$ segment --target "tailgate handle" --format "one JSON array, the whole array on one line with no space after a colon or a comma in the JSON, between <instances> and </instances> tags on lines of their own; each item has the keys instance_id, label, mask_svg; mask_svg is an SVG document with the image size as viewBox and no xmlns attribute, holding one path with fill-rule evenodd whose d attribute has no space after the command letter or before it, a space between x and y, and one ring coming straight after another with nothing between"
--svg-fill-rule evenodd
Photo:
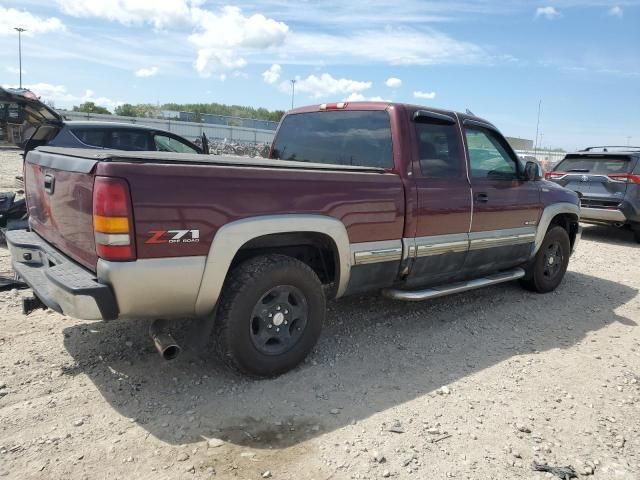
<instances>
[{"instance_id":1,"label":"tailgate handle","mask_svg":"<svg viewBox=\"0 0 640 480\"><path fill-rule=\"evenodd\" d=\"M51 175L48 174L44 176L44 188L45 192L49 194L54 194L55 178Z\"/></svg>"}]
</instances>

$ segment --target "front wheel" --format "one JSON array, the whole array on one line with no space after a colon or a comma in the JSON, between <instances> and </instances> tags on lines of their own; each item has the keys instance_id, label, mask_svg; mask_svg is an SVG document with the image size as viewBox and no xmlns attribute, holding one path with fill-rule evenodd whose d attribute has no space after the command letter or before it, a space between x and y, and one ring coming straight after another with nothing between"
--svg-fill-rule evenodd
<instances>
[{"instance_id":1,"label":"front wheel","mask_svg":"<svg viewBox=\"0 0 640 480\"><path fill-rule=\"evenodd\" d=\"M561 282L567 269L571 250L569 237L565 229L559 226L554 226L547 231L541 246L532 262L527 269L526 276L521 280L521 284L527 289L541 293L547 293L556 289Z\"/></svg>"},{"instance_id":2,"label":"front wheel","mask_svg":"<svg viewBox=\"0 0 640 480\"><path fill-rule=\"evenodd\" d=\"M249 259L234 268L226 282L221 295L214 333L216 346L223 360L231 367L243 373L260 377L276 376L292 369L304 360L318 340L325 317L325 297L321 282L313 270L301 261L284 255L274 254Z\"/></svg>"}]
</instances>

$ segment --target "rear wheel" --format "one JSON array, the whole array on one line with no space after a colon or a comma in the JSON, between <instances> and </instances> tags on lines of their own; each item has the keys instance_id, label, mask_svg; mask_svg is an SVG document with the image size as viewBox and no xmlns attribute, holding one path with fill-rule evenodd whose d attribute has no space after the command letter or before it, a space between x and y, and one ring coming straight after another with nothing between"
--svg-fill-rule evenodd
<instances>
[{"instance_id":1,"label":"rear wheel","mask_svg":"<svg viewBox=\"0 0 640 480\"><path fill-rule=\"evenodd\" d=\"M635 232L634 230L634 238L637 243L640 243L640 230L636 230Z\"/></svg>"},{"instance_id":2,"label":"rear wheel","mask_svg":"<svg viewBox=\"0 0 640 480\"><path fill-rule=\"evenodd\" d=\"M319 338L325 314L325 297L321 283L314 271L299 260L283 255L273 254L250 259L234 268L226 282L221 295L214 336L217 349L225 363L243 373L261 377L275 376L292 369L304 360Z\"/></svg>"},{"instance_id":3,"label":"rear wheel","mask_svg":"<svg viewBox=\"0 0 640 480\"><path fill-rule=\"evenodd\" d=\"M521 284L526 288L541 293L547 293L555 290L562 280L565 274L568 264L571 251L569 237L565 229L559 226L554 226L548 230L540 248L532 262L527 269L526 276L521 280Z\"/></svg>"}]
</instances>

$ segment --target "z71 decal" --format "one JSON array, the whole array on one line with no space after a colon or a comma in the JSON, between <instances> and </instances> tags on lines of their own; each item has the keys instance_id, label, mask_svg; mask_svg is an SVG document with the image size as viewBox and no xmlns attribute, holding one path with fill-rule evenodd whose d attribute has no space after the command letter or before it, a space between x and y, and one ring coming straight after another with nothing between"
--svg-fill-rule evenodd
<instances>
[{"instance_id":1,"label":"z71 decal","mask_svg":"<svg viewBox=\"0 0 640 480\"><path fill-rule=\"evenodd\" d=\"M144 242L148 244L183 243L199 243L200 233L197 229L195 230L174 230L152 231L149 232L150 237Z\"/></svg>"}]
</instances>

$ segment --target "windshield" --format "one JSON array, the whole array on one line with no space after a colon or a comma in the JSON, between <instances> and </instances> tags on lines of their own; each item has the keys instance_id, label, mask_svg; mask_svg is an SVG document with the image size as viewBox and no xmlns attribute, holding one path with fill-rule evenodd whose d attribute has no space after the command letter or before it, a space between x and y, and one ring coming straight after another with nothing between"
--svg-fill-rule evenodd
<instances>
[{"instance_id":1,"label":"windshield","mask_svg":"<svg viewBox=\"0 0 640 480\"><path fill-rule=\"evenodd\" d=\"M586 157L580 157L566 158L556 166L555 171L585 173L596 175L606 175L618 173L628 173L631 169L631 163L628 158L620 157Z\"/></svg>"}]
</instances>

